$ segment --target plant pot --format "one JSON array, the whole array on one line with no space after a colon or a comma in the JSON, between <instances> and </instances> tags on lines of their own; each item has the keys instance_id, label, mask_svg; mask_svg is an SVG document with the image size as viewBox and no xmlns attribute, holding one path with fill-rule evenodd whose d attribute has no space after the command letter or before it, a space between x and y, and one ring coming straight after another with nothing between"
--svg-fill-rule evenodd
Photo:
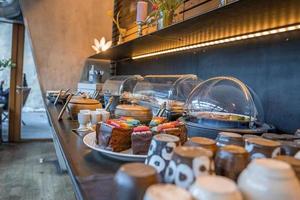
<instances>
[{"instance_id":1,"label":"plant pot","mask_svg":"<svg viewBox=\"0 0 300 200\"><path fill-rule=\"evenodd\" d=\"M160 17L157 22L157 29L160 30L166 27L171 25L173 21L174 14L174 10L163 10L165 11L160 11Z\"/></svg>"}]
</instances>

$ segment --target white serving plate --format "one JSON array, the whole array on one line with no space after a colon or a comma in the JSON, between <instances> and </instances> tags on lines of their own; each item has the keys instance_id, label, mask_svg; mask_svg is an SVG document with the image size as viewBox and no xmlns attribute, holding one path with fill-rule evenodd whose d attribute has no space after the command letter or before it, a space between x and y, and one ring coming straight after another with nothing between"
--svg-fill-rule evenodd
<instances>
[{"instance_id":1,"label":"white serving plate","mask_svg":"<svg viewBox=\"0 0 300 200\"><path fill-rule=\"evenodd\" d=\"M147 156L148 155L138 155L132 154L132 150L131 148L127 150L120 152L114 152L105 149L96 144L96 134L95 132L91 132L91 133L86 134L83 139L84 144L90 148L94 150L99 152L104 155L111 158L122 161L137 162L144 162Z\"/></svg>"}]
</instances>

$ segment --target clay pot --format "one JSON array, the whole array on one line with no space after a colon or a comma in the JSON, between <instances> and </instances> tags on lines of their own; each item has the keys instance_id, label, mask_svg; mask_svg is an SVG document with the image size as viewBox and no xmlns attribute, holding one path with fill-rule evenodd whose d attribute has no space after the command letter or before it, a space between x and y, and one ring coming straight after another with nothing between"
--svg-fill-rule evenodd
<instances>
[{"instance_id":1,"label":"clay pot","mask_svg":"<svg viewBox=\"0 0 300 200\"><path fill-rule=\"evenodd\" d=\"M69 109L69 114L71 115L72 119L77 119L77 116L81 109L82 110L91 110L96 111L94 110L102 108L101 102L100 104L98 100L86 98L75 96L73 96L68 105Z\"/></svg>"},{"instance_id":2,"label":"clay pot","mask_svg":"<svg viewBox=\"0 0 300 200\"><path fill-rule=\"evenodd\" d=\"M115 116L117 117L121 117L123 116L128 117L132 117L142 122L143 123L148 123L151 121L152 117L152 113L151 109L148 108L143 106L130 104L124 104L122 105L118 105L115 110Z\"/></svg>"},{"instance_id":3,"label":"clay pot","mask_svg":"<svg viewBox=\"0 0 300 200\"><path fill-rule=\"evenodd\" d=\"M214 167L213 165L212 152L201 147L193 147L181 146L175 148L172 158L165 172L164 181L168 183L174 183L178 186L183 188L187 188L195 181L196 177L206 175L212 174Z\"/></svg>"},{"instance_id":4,"label":"clay pot","mask_svg":"<svg viewBox=\"0 0 300 200\"><path fill-rule=\"evenodd\" d=\"M157 173L160 174L161 179L162 181L165 174L165 171L173 154L175 147L180 145L180 139L177 137L172 135L166 134L160 134L153 136L148 152L147 157L145 161L145 164L152 166L156 169Z\"/></svg>"},{"instance_id":5,"label":"clay pot","mask_svg":"<svg viewBox=\"0 0 300 200\"><path fill-rule=\"evenodd\" d=\"M240 134L228 132L220 132L217 137L216 139L216 143L218 147L221 147L227 145L231 145L244 146L244 142L243 138Z\"/></svg>"},{"instance_id":6,"label":"clay pot","mask_svg":"<svg viewBox=\"0 0 300 200\"><path fill-rule=\"evenodd\" d=\"M130 164L125 164L120 167L114 178L115 188L115 199L118 200L132 200L134 199L139 200L143 199L144 194L146 190L149 186L154 184L159 183L159 178L157 174L155 169L153 167L140 163L128 163Z\"/></svg>"},{"instance_id":7,"label":"clay pot","mask_svg":"<svg viewBox=\"0 0 300 200\"><path fill-rule=\"evenodd\" d=\"M191 137L184 145L184 146L188 146L201 147L211 151L213 154L214 156L217 150L216 142L213 140L208 138L202 137Z\"/></svg>"},{"instance_id":8,"label":"clay pot","mask_svg":"<svg viewBox=\"0 0 300 200\"><path fill-rule=\"evenodd\" d=\"M276 200L282 200L284 199L295 200L299 199L300 195L300 186L299 182L296 177L295 174L290 165L282 161L277 160L273 159L254 159L241 174L238 179L238 186L243 194L245 200L261 200L265 199Z\"/></svg>"},{"instance_id":9,"label":"clay pot","mask_svg":"<svg viewBox=\"0 0 300 200\"><path fill-rule=\"evenodd\" d=\"M275 159L283 161L289 164L293 169L299 181L300 181L300 160L295 158L291 156L276 156Z\"/></svg>"},{"instance_id":10,"label":"clay pot","mask_svg":"<svg viewBox=\"0 0 300 200\"><path fill-rule=\"evenodd\" d=\"M195 182L190 188L189 190L195 200L241 200L243 199L241 194L236 185L232 180L225 177L219 176L201 176L203 177L198 177Z\"/></svg>"},{"instance_id":11,"label":"clay pot","mask_svg":"<svg viewBox=\"0 0 300 200\"><path fill-rule=\"evenodd\" d=\"M242 147L234 145L226 145L228 146L221 147L218 151L215 158L215 171L217 175L225 176L235 181L236 181L239 175L247 166L249 162L249 153Z\"/></svg>"},{"instance_id":12,"label":"clay pot","mask_svg":"<svg viewBox=\"0 0 300 200\"><path fill-rule=\"evenodd\" d=\"M193 199L190 193L187 191L181 188L171 184L156 184L149 187L146 192L143 200L173 200L177 199L184 200L193 200Z\"/></svg>"},{"instance_id":13,"label":"clay pot","mask_svg":"<svg viewBox=\"0 0 300 200\"><path fill-rule=\"evenodd\" d=\"M241 137L243 137L244 141L249 138L260 138L262 137L257 135L251 134L245 134Z\"/></svg>"},{"instance_id":14,"label":"clay pot","mask_svg":"<svg viewBox=\"0 0 300 200\"><path fill-rule=\"evenodd\" d=\"M271 158L276 156L280 154L280 143L276 141L269 140L261 138L247 138L245 142L245 149L249 152L250 156L251 159L262 158Z\"/></svg>"},{"instance_id":15,"label":"clay pot","mask_svg":"<svg viewBox=\"0 0 300 200\"><path fill-rule=\"evenodd\" d=\"M295 142L291 141L280 141L281 143L281 155L286 155L291 156L300 157L300 143Z\"/></svg>"}]
</instances>

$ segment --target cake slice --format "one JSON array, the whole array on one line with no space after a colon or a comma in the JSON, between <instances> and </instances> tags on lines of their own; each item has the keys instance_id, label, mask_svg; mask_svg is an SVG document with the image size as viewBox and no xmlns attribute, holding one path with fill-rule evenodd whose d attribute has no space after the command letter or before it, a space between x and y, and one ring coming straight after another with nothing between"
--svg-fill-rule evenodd
<instances>
[{"instance_id":1,"label":"cake slice","mask_svg":"<svg viewBox=\"0 0 300 200\"><path fill-rule=\"evenodd\" d=\"M133 132L131 135L131 145L133 154L135 154L146 155L148 151L152 138L153 135L149 127L145 126L139 126L135 128L134 128Z\"/></svg>"},{"instance_id":2,"label":"cake slice","mask_svg":"<svg viewBox=\"0 0 300 200\"><path fill-rule=\"evenodd\" d=\"M97 124L96 131L96 143L102 147L109 150L116 152L120 152L129 149L131 145L131 137L132 129L128 129L120 127L113 126L113 125L102 122Z\"/></svg>"}]
</instances>

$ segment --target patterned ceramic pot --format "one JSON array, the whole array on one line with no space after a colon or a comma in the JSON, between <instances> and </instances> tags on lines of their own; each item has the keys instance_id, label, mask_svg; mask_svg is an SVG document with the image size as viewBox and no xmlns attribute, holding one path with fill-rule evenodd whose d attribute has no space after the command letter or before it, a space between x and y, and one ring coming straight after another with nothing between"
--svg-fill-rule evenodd
<instances>
[{"instance_id":1,"label":"patterned ceramic pot","mask_svg":"<svg viewBox=\"0 0 300 200\"><path fill-rule=\"evenodd\" d=\"M216 139L216 143L218 147L221 147L227 145L231 145L244 146L244 142L243 138L240 134L228 132L220 132L217 137Z\"/></svg>"},{"instance_id":2,"label":"patterned ceramic pot","mask_svg":"<svg viewBox=\"0 0 300 200\"><path fill-rule=\"evenodd\" d=\"M245 169L249 162L249 153L242 147L234 145L226 145L228 146L221 147L218 151L215 158L215 171L217 175L220 175L225 176L231 179L236 181L240 173Z\"/></svg>"},{"instance_id":3,"label":"patterned ceramic pot","mask_svg":"<svg viewBox=\"0 0 300 200\"><path fill-rule=\"evenodd\" d=\"M192 147L182 146L180 147L176 147L173 154L172 158L168 166L164 177L164 181L168 183L174 183L178 186L183 188L187 188L194 182L195 178L199 176L212 174L214 169L214 165L212 157L212 152L203 148L199 147Z\"/></svg>"},{"instance_id":4,"label":"patterned ceramic pot","mask_svg":"<svg viewBox=\"0 0 300 200\"><path fill-rule=\"evenodd\" d=\"M257 159L253 160L241 174L238 179L238 186L243 194L245 200L298 200L300 196L300 186L299 182L296 177L295 174L290 165L282 161L277 160L273 159L265 159Z\"/></svg>"},{"instance_id":5,"label":"patterned ceramic pot","mask_svg":"<svg viewBox=\"0 0 300 200\"><path fill-rule=\"evenodd\" d=\"M201 176L203 177L198 177L194 184L190 187L189 191L190 191L195 200L241 200L243 199L241 194L233 180L220 176Z\"/></svg>"},{"instance_id":6,"label":"patterned ceramic pot","mask_svg":"<svg viewBox=\"0 0 300 200\"><path fill-rule=\"evenodd\" d=\"M180 139L177 137L172 135L166 134L158 134L153 137L151 142L147 156L147 158L144 163L154 167L160 175L161 176L161 180L163 180L164 174L166 169L173 154L175 147L180 145Z\"/></svg>"},{"instance_id":7,"label":"patterned ceramic pot","mask_svg":"<svg viewBox=\"0 0 300 200\"><path fill-rule=\"evenodd\" d=\"M262 158L271 158L276 156L280 154L280 143L276 141L269 140L261 138L247 138L245 142L245 149L249 152L250 156L251 159Z\"/></svg>"},{"instance_id":8,"label":"patterned ceramic pot","mask_svg":"<svg viewBox=\"0 0 300 200\"><path fill-rule=\"evenodd\" d=\"M146 190L149 186L154 184L159 183L159 178L157 173L156 172L155 168L151 167L151 166L140 163L129 163L121 166L116 174L114 179L115 189L115 199L118 200L133 200L131 199L141 200L143 197Z\"/></svg>"},{"instance_id":9,"label":"patterned ceramic pot","mask_svg":"<svg viewBox=\"0 0 300 200\"><path fill-rule=\"evenodd\" d=\"M146 192L143 200L173 200L177 199L184 200L193 200L193 199L190 193L187 191L175 185L171 184L156 184L149 187Z\"/></svg>"},{"instance_id":10,"label":"patterned ceramic pot","mask_svg":"<svg viewBox=\"0 0 300 200\"><path fill-rule=\"evenodd\" d=\"M216 142L213 140L208 138L202 137L191 137L184 145L184 146L188 146L201 147L206 149L212 151L214 155L215 155L215 154L217 150Z\"/></svg>"}]
</instances>

